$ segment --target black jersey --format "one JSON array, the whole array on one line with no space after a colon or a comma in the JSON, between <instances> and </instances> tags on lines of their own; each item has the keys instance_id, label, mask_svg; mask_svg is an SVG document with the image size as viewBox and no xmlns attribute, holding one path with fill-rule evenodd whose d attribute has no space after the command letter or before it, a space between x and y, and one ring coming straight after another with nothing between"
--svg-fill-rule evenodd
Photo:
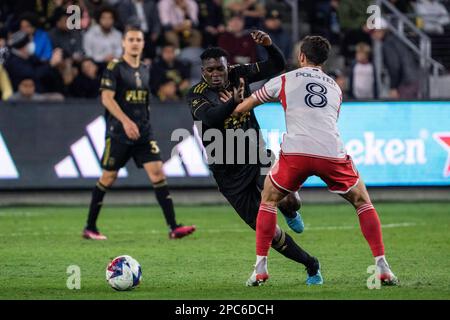
<instances>
[{"instance_id":1,"label":"black jersey","mask_svg":"<svg viewBox=\"0 0 450 320\"><path fill-rule=\"evenodd\" d=\"M259 125L253 111L248 112L238 117L230 116L237 104L232 100L225 104L219 100L219 91L209 86L204 80L190 88L187 98L194 121L201 121L201 132L202 142L205 147L214 142L203 134L210 129L217 129L221 131L223 139L223 150L224 158L218 163L210 163L210 169L214 175L221 191L228 193L238 193L251 183L260 172L262 164L260 155L265 155L264 143L259 133ZM268 60L251 64L230 66L228 75L229 83L226 89L230 91L239 87L239 79L243 77L245 84L244 96L247 97L251 95L249 84L273 77L284 69L285 63L283 55L276 46L266 47L269 55ZM250 129L254 130L255 135L247 135L244 151L234 142L235 148L231 160L227 152L227 135L226 130L236 130L241 129L245 132ZM245 159L244 163L237 158ZM257 160L255 163L255 151Z\"/></svg>"},{"instance_id":2,"label":"black jersey","mask_svg":"<svg viewBox=\"0 0 450 320\"><path fill-rule=\"evenodd\" d=\"M138 141L133 141L127 137L122 125L107 109L105 115L107 125L106 136L119 140L124 143L133 144L147 142L151 133L150 116L149 101L150 97L149 76L149 68L141 62L138 68L131 67L124 59L114 60L109 63L102 76L100 90L111 90L115 92L114 98L122 110L131 120L135 122L139 129L141 137Z\"/></svg>"}]
</instances>

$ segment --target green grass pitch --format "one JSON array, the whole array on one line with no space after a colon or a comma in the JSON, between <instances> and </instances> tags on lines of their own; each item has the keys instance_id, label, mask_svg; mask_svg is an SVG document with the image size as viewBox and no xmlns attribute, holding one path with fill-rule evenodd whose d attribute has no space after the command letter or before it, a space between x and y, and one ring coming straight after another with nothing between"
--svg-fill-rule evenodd
<instances>
[{"instance_id":1,"label":"green grass pitch","mask_svg":"<svg viewBox=\"0 0 450 320\"><path fill-rule=\"evenodd\" d=\"M199 230L193 235L181 240L169 240L163 218L158 207L105 207L99 219L99 227L110 239L103 242L81 240L81 230L85 221L86 207L16 207L0 208L0 299L450 299L450 203L425 203L391 204L376 204L384 229L384 239L388 261L401 282L400 286L369 290L366 286L368 266L374 262L368 247L360 232L356 215L349 205L304 205L302 211L306 226L305 233L293 236L303 247L320 259L325 283L319 287L307 287L304 283L306 274L303 267L285 258L272 250L270 254L269 269L271 279L262 287L248 288L243 285L251 272L254 261L254 234L228 206L177 207L178 220L186 224L195 223ZM110 259L121 254L131 255L139 261L143 270L143 283L132 292L115 292L105 282L105 268ZM81 272L81 290L69 290L66 286L67 277L66 270L69 265L79 265ZM279 217L279 224L287 230L283 217Z\"/></svg>"}]
</instances>

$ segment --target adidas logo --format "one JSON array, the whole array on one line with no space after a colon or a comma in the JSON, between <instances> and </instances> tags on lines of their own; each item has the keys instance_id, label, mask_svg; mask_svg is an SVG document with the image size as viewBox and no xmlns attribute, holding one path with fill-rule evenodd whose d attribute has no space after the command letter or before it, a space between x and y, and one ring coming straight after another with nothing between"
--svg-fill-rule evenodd
<instances>
[{"instance_id":1,"label":"adidas logo","mask_svg":"<svg viewBox=\"0 0 450 320\"><path fill-rule=\"evenodd\" d=\"M168 177L183 177L187 176L194 177L208 177L210 173L208 168L205 163L202 149L199 145L194 136L190 135L172 149L172 156L163 166L163 170Z\"/></svg>"},{"instance_id":2,"label":"adidas logo","mask_svg":"<svg viewBox=\"0 0 450 320\"><path fill-rule=\"evenodd\" d=\"M106 124L103 116L98 116L94 121L87 125L86 129L88 133L88 136L84 136L73 144L70 147L72 155L66 157L54 166L55 172L59 178L79 178L80 176L84 178L97 178L101 176L102 170L100 164L100 160L102 156L105 145L104 135L106 128ZM127 177L128 175L126 168L122 168L119 172L119 177Z\"/></svg>"},{"instance_id":3,"label":"adidas logo","mask_svg":"<svg viewBox=\"0 0 450 320\"><path fill-rule=\"evenodd\" d=\"M3 138L1 134L0 135L0 179L17 179L19 178L19 174L14 162L9 151Z\"/></svg>"},{"instance_id":4,"label":"adidas logo","mask_svg":"<svg viewBox=\"0 0 450 320\"><path fill-rule=\"evenodd\" d=\"M103 116L100 116L86 126L87 134L71 145L71 155L66 157L54 166L55 172L59 178L96 178L100 177L102 172L100 161L105 145L104 135L106 128L106 123ZM170 159L163 164L163 169L167 177L184 177L188 176L195 177L205 177L209 176L209 171L203 159L202 151L192 135L175 146ZM128 172L125 167L119 171L119 178L124 178L128 177Z\"/></svg>"}]
</instances>

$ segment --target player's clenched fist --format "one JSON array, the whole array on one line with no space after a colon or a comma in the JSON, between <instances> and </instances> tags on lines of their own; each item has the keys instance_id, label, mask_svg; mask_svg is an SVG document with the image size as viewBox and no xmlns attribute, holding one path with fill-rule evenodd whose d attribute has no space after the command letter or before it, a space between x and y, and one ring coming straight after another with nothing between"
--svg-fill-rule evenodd
<instances>
[{"instance_id":1,"label":"player's clenched fist","mask_svg":"<svg viewBox=\"0 0 450 320\"><path fill-rule=\"evenodd\" d=\"M272 43L272 41L269 35L266 33L260 30L257 30L250 33L254 41L258 44L264 46L270 46Z\"/></svg>"}]
</instances>

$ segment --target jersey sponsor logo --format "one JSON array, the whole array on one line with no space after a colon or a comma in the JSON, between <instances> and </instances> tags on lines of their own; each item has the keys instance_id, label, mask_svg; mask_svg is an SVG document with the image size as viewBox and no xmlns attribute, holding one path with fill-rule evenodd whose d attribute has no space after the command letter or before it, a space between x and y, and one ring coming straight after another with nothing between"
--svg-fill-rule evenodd
<instances>
[{"instance_id":1,"label":"jersey sponsor logo","mask_svg":"<svg viewBox=\"0 0 450 320\"><path fill-rule=\"evenodd\" d=\"M237 129L242 128L243 124L245 124L250 118L251 113L249 112L247 112L243 114L238 116L231 116L224 121L224 128L227 129Z\"/></svg>"},{"instance_id":2,"label":"jersey sponsor logo","mask_svg":"<svg viewBox=\"0 0 450 320\"><path fill-rule=\"evenodd\" d=\"M125 100L130 103L133 103L142 104L147 102L148 92L147 90L127 90L125 94Z\"/></svg>"},{"instance_id":3,"label":"jersey sponsor logo","mask_svg":"<svg viewBox=\"0 0 450 320\"><path fill-rule=\"evenodd\" d=\"M433 134L433 137L437 143L442 146L447 153L448 153L446 163L443 172L443 176L447 178L448 177L450 177L450 132L438 132Z\"/></svg>"},{"instance_id":4,"label":"jersey sponsor logo","mask_svg":"<svg viewBox=\"0 0 450 320\"><path fill-rule=\"evenodd\" d=\"M1 134L0 135L0 179L17 179L19 178L19 174L11 155L3 138Z\"/></svg>"},{"instance_id":5,"label":"jersey sponsor logo","mask_svg":"<svg viewBox=\"0 0 450 320\"><path fill-rule=\"evenodd\" d=\"M376 138L375 133L370 131L363 134L364 139L353 139L348 141L345 146L348 152L352 157L355 164L374 165L383 165L387 164L394 165L408 165L425 164L427 163L425 143L424 139L380 139Z\"/></svg>"}]
</instances>

